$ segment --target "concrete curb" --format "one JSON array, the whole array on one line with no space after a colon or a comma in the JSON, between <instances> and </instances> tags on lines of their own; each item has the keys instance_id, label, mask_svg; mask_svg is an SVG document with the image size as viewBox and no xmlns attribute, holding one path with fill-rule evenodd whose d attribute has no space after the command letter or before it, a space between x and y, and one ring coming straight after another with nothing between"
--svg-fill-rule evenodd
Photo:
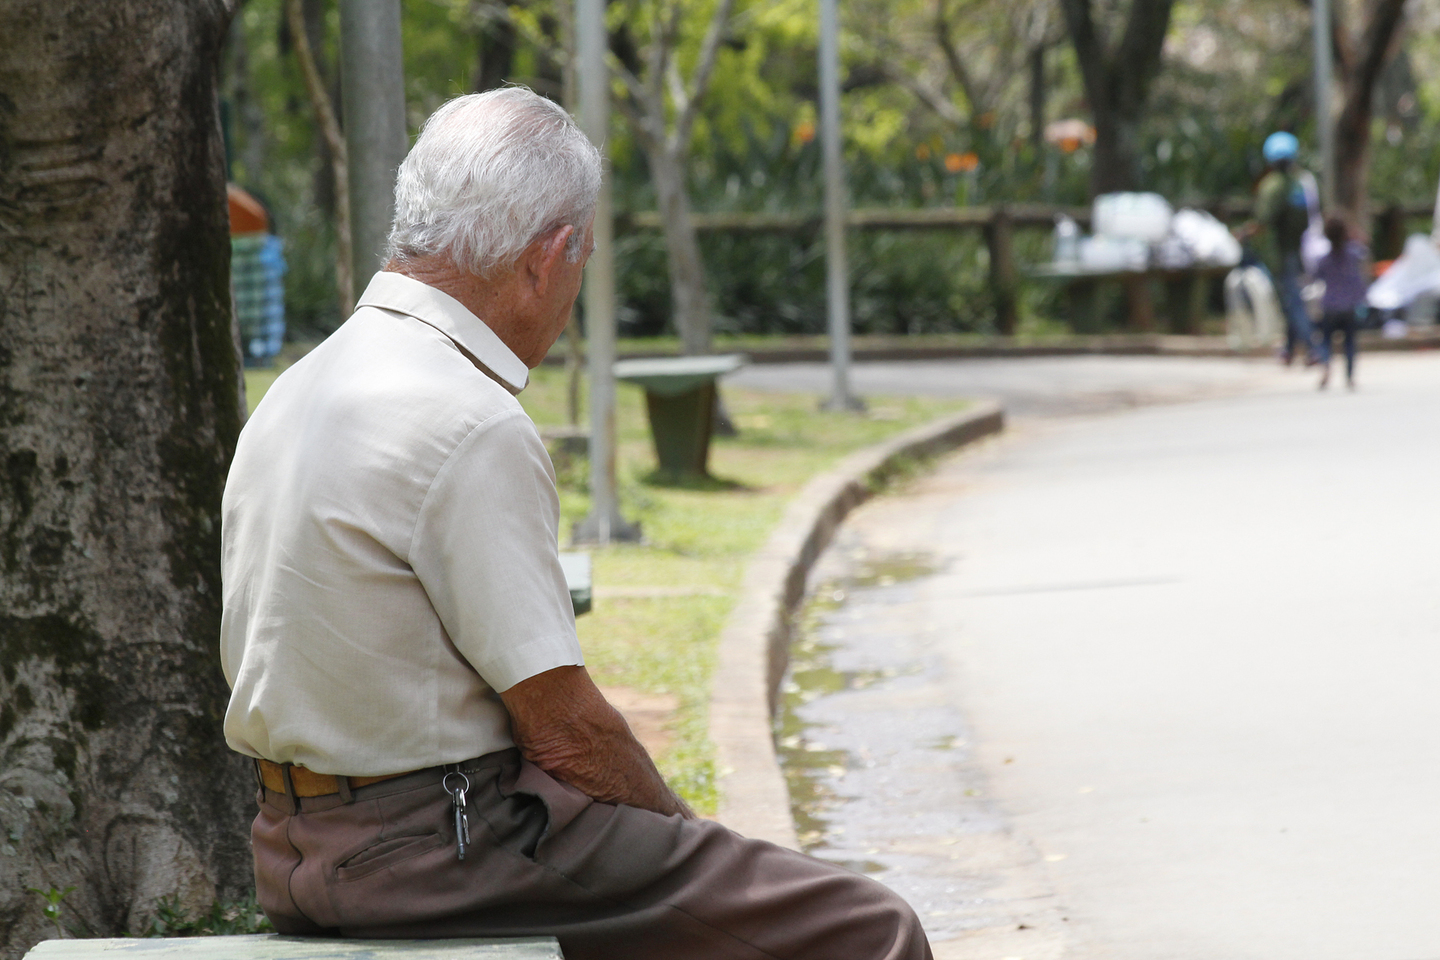
<instances>
[{"instance_id":1,"label":"concrete curb","mask_svg":"<svg viewBox=\"0 0 1440 960\"><path fill-rule=\"evenodd\" d=\"M711 694L710 737L715 744L719 800L718 820L740 833L798 850L788 791L774 748L772 720L778 700L778 688L787 662L791 615L805 595L806 577L846 514L871 496L874 486L896 472L907 459L943 453L1003 429L1004 415L999 403L984 400L965 412L915 428L883 443L852 454L833 469L811 480L789 505L778 527L747 567L739 600L722 632Z\"/></svg>"},{"instance_id":2,"label":"concrete curb","mask_svg":"<svg viewBox=\"0 0 1440 960\"><path fill-rule=\"evenodd\" d=\"M989 337L962 344L927 343L921 338L862 336L852 340L852 359L858 362L1102 355L1117 356L1244 357L1264 358L1275 355L1276 345L1233 348L1225 337L1161 334L1141 334L1074 335L1048 338L1042 342L1020 343L1009 337ZM808 343L780 340L769 346L740 346L724 349L745 354L753 364L815 362L829 361L828 347L821 337L813 337ZM1440 349L1440 327L1415 328L1404 338L1388 339L1371 330L1360 332L1358 345L1361 352L1381 352ZM633 359L676 355L672 352L633 349L621 344L618 359ZM565 362L561 346L543 360L551 365Z\"/></svg>"}]
</instances>

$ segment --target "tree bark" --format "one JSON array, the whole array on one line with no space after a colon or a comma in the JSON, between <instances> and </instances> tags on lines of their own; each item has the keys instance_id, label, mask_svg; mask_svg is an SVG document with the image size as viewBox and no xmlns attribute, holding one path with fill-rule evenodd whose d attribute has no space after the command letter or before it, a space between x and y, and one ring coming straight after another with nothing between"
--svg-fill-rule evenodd
<instances>
[{"instance_id":1,"label":"tree bark","mask_svg":"<svg viewBox=\"0 0 1440 960\"><path fill-rule=\"evenodd\" d=\"M482 92L502 86L511 77L519 36L513 22L507 16L486 16L484 8L487 4L472 0L471 7L472 21L476 23L476 64L471 81L471 89L476 92Z\"/></svg>"},{"instance_id":2,"label":"tree bark","mask_svg":"<svg viewBox=\"0 0 1440 960\"><path fill-rule=\"evenodd\" d=\"M682 353L687 355L708 353L711 345L711 313L705 271L685 184L685 160L659 145L646 141L646 155L656 192L658 209L663 227L671 294L673 323L680 337Z\"/></svg>"},{"instance_id":3,"label":"tree bark","mask_svg":"<svg viewBox=\"0 0 1440 960\"><path fill-rule=\"evenodd\" d=\"M326 88L325 79L316 61L301 0L285 0L285 12L291 31L293 45L325 148L320 151L322 162L328 160L332 171L336 236L335 270L339 315L342 321L353 312L356 293L353 280L353 235L350 212L347 147L343 133Z\"/></svg>"},{"instance_id":4,"label":"tree bark","mask_svg":"<svg viewBox=\"0 0 1440 960\"><path fill-rule=\"evenodd\" d=\"M1091 172L1092 195L1140 188L1139 135L1150 87L1161 66L1161 58L1174 0L1132 0L1119 44L1112 49L1102 24L1095 22L1091 0L1062 0L1062 5L1097 133Z\"/></svg>"},{"instance_id":5,"label":"tree bark","mask_svg":"<svg viewBox=\"0 0 1440 960\"><path fill-rule=\"evenodd\" d=\"M1368 180L1370 153L1372 106L1376 86L1385 67L1392 55L1403 17L1405 0L1371 0L1366 13L1364 30L1357 45L1346 59L1343 105L1335 128L1336 176L1334 195L1337 208L1357 227L1368 223Z\"/></svg>"},{"instance_id":6,"label":"tree bark","mask_svg":"<svg viewBox=\"0 0 1440 960\"><path fill-rule=\"evenodd\" d=\"M655 12L646 49L627 65L626 58L617 56L611 68L625 84L628 94L617 102L644 150L655 186L666 245L672 301L672 319L681 339L683 354L707 354L711 347L712 320L704 266L691 213L685 176L694 124L708 89L734 5L734 0L719 0L712 14L695 63L687 82L676 61L681 25L687 12L681 3ZM611 36L611 47L629 47L626 31ZM633 68L644 62L643 80Z\"/></svg>"},{"instance_id":7,"label":"tree bark","mask_svg":"<svg viewBox=\"0 0 1440 960\"><path fill-rule=\"evenodd\" d=\"M14 958L53 932L42 915L43 900L25 890L75 888L61 906L62 923L91 936L142 930L161 896L195 909L244 891L252 883L246 828L252 791L246 765L225 747L220 726L227 694L218 659L220 497L242 414L238 354L231 332L228 235L215 71L231 7L220 0L9 0L0 12L0 293L0 791L0 956Z\"/></svg>"},{"instance_id":8,"label":"tree bark","mask_svg":"<svg viewBox=\"0 0 1440 960\"><path fill-rule=\"evenodd\" d=\"M1032 149L1037 157L1042 155L1044 148L1045 113L1046 107L1046 58L1047 48L1043 42L1031 48L1030 55L1030 83L1029 92L1030 136Z\"/></svg>"}]
</instances>

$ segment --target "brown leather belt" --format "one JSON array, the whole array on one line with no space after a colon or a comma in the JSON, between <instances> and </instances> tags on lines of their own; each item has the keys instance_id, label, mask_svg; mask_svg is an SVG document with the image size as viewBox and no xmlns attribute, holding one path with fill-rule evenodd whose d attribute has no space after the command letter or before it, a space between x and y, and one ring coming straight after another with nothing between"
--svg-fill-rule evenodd
<instances>
[{"instance_id":1,"label":"brown leather belt","mask_svg":"<svg viewBox=\"0 0 1440 960\"><path fill-rule=\"evenodd\" d=\"M288 768L290 783L293 787L293 796L301 798L311 798L336 794L348 795L349 791L404 776L418 771L407 771L390 775L345 777L316 773L305 768L291 765L283 765L264 759L256 759L256 765L261 781L266 788L278 793L291 794L286 785L286 772Z\"/></svg>"}]
</instances>

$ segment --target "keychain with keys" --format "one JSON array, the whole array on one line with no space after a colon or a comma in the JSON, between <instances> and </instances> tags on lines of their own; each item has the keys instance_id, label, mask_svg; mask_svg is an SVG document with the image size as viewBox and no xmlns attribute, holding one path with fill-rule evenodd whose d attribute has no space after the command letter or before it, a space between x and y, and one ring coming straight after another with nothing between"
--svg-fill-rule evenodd
<instances>
[{"instance_id":1,"label":"keychain with keys","mask_svg":"<svg viewBox=\"0 0 1440 960\"><path fill-rule=\"evenodd\" d=\"M471 786L467 776L459 771L453 771L446 774L441 787L452 796L456 834L458 859L464 861L466 848L470 841L466 808L466 793ZM463 785L452 789L449 785L450 777L459 777Z\"/></svg>"}]
</instances>

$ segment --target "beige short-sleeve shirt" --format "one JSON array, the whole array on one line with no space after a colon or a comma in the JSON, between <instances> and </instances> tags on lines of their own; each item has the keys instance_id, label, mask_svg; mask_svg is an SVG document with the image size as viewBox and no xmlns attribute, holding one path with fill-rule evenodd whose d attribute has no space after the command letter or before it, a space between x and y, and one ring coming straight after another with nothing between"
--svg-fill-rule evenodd
<instances>
[{"instance_id":1,"label":"beige short-sleeve shirt","mask_svg":"<svg viewBox=\"0 0 1440 960\"><path fill-rule=\"evenodd\" d=\"M225 719L226 742L240 752L336 775L381 775L463 760L514 745L498 692L550 668L583 663L558 552L559 509L552 466L536 429L513 395L526 385L529 370L486 325L450 296L404 275L382 272L369 285L356 312L338 331L277 379L242 431L223 497L222 562L224 601L221 635L222 666L233 691Z\"/></svg>"}]
</instances>

